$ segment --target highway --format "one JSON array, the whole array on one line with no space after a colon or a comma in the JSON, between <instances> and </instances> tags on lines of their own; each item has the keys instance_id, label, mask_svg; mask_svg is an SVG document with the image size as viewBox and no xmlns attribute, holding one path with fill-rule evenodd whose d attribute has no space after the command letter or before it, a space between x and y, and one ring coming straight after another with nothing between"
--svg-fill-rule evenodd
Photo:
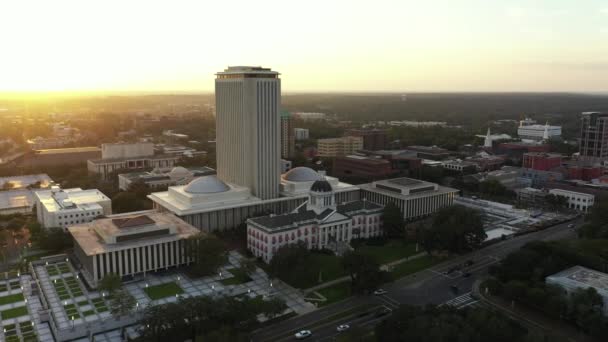
<instances>
[{"instance_id":1,"label":"highway","mask_svg":"<svg viewBox=\"0 0 608 342\"><path fill-rule=\"evenodd\" d=\"M497 263L506 256L529 242L539 240L549 241L576 238L576 232L567 226L572 223L577 227L583 223L581 218L574 221L563 223L544 230L512 238L486 247L472 253L454 258L430 268L404 277L384 286L387 294L379 296L355 296L304 315L298 316L258 330L252 336L252 341L293 341L295 332L304 329L310 329L314 334L306 341L331 341L339 334L336 330L336 326L347 323L352 327L359 326L369 329L387 316L377 317L375 313L380 308L396 308L402 304L414 305L441 304L453 305L457 307L477 304L474 299L468 299L475 280L487 274L489 267ZM445 274L449 270L461 265L470 260L474 262L470 266ZM361 316L365 311L370 314Z\"/></svg>"}]
</instances>

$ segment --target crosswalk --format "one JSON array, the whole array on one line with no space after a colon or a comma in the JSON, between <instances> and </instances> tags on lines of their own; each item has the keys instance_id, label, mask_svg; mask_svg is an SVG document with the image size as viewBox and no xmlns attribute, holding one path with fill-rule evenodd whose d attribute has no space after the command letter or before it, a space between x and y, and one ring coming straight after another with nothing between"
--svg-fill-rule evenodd
<instances>
[{"instance_id":1,"label":"crosswalk","mask_svg":"<svg viewBox=\"0 0 608 342\"><path fill-rule=\"evenodd\" d=\"M381 296L376 296L380 301L384 303L390 308L397 308L401 305L400 304L398 301L387 295L379 295Z\"/></svg>"},{"instance_id":2,"label":"crosswalk","mask_svg":"<svg viewBox=\"0 0 608 342\"><path fill-rule=\"evenodd\" d=\"M477 304L478 302L479 301L472 297L471 292L462 295L454 298L445 302L438 306L450 306L454 307L458 309Z\"/></svg>"}]
</instances>

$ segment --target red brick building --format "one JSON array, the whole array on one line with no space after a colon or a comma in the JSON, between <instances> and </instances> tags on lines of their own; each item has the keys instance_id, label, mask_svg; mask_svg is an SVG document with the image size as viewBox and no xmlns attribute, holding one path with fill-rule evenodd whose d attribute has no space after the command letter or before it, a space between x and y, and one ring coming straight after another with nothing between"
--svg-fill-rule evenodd
<instances>
[{"instance_id":1,"label":"red brick building","mask_svg":"<svg viewBox=\"0 0 608 342\"><path fill-rule=\"evenodd\" d=\"M533 152L523 153L522 162L522 167L537 170L544 171L548 171L555 168L560 167L562 162L562 154L553 153Z\"/></svg>"},{"instance_id":2,"label":"red brick building","mask_svg":"<svg viewBox=\"0 0 608 342\"><path fill-rule=\"evenodd\" d=\"M355 155L348 155L350 156L337 157L334 159L333 168L333 176L340 178L354 178L364 180L376 180L388 178L393 174L393 170L389 161L384 159Z\"/></svg>"},{"instance_id":3,"label":"red brick building","mask_svg":"<svg viewBox=\"0 0 608 342\"><path fill-rule=\"evenodd\" d=\"M346 132L346 136L352 136L363 137L363 149L371 151L380 150L385 149L388 141L387 134L387 130L383 129L375 129L351 129Z\"/></svg>"}]
</instances>

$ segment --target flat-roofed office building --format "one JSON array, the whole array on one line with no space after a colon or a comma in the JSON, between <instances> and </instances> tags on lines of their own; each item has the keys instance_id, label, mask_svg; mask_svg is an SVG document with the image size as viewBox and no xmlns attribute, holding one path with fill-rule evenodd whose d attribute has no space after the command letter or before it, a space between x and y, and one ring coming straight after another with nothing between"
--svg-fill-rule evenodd
<instances>
[{"instance_id":1,"label":"flat-roofed office building","mask_svg":"<svg viewBox=\"0 0 608 342\"><path fill-rule=\"evenodd\" d=\"M377 181L372 183L359 185L361 192L361 199L365 199L384 206L385 205L392 202L400 208L404 216L404 220L413 220L427 216L444 207L453 205L455 197L457 196L459 191L455 189L441 186L437 184L404 177L386 180Z\"/></svg>"},{"instance_id":2,"label":"flat-roofed office building","mask_svg":"<svg viewBox=\"0 0 608 342\"><path fill-rule=\"evenodd\" d=\"M95 288L107 273L115 273L122 277L126 277L144 273L165 270L172 267L188 264L192 261L186 254L187 239L199 233L197 229L171 214L148 211L115 215L106 218L98 219L88 223L72 226L68 228L74 242L74 253L78 260L85 279L91 287Z\"/></svg>"}]
</instances>

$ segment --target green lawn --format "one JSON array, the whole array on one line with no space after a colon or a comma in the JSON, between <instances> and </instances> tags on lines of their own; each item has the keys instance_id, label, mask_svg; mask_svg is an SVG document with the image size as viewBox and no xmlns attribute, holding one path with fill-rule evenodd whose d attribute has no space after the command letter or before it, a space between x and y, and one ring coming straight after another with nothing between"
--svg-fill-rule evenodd
<instances>
[{"instance_id":1,"label":"green lawn","mask_svg":"<svg viewBox=\"0 0 608 342\"><path fill-rule=\"evenodd\" d=\"M408 257L416 254L415 248L415 244L410 243L406 243L402 240L398 239L393 239L388 241L385 245L380 246L372 245L363 245L357 248L358 251L371 256L380 264L384 264Z\"/></svg>"},{"instance_id":2,"label":"green lawn","mask_svg":"<svg viewBox=\"0 0 608 342\"><path fill-rule=\"evenodd\" d=\"M20 301L24 301L24 298L22 293L17 293L19 294L16 294L0 297L0 305L8 304Z\"/></svg>"},{"instance_id":3,"label":"green lawn","mask_svg":"<svg viewBox=\"0 0 608 342\"><path fill-rule=\"evenodd\" d=\"M237 268L235 269L230 269L229 271L233 276L233 277L220 280L223 285L236 285L246 283L252 280L243 270Z\"/></svg>"},{"instance_id":4,"label":"green lawn","mask_svg":"<svg viewBox=\"0 0 608 342\"><path fill-rule=\"evenodd\" d=\"M407 262L396 265L391 272L392 276L396 279L400 278L405 276L422 270L433 266L441 262L445 261L445 259L437 258L427 255Z\"/></svg>"},{"instance_id":5,"label":"green lawn","mask_svg":"<svg viewBox=\"0 0 608 342\"><path fill-rule=\"evenodd\" d=\"M352 295L350 286L352 282L348 281L330 286L316 291L328 299L324 302L319 302L319 306L324 306L341 300L351 296Z\"/></svg>"},{"instance_id":6,"label":"green lawn","mask_svg":"<svg viewBox=\"0 0 608 342\"><path fill-rule=\"evenodd\" d=\"M0 312L0 314L3 320L18 317L23 316L28 314L27 308L26 306L23 306L11 309L10 309Z\"/></svg>"},{"instance_id":7,"label":"green lawn","mask_svg":"<svg viewBox=\"0 0 608 342\"><path fill-rule=\"evenodd\" d=\"M155 300L164 298L177 295L175 294L180 294L184 292L182 288L174 282L169 282L171 283L167 283L146 288L144 290L150 299Z\"/></svg>"}]
</instances>

